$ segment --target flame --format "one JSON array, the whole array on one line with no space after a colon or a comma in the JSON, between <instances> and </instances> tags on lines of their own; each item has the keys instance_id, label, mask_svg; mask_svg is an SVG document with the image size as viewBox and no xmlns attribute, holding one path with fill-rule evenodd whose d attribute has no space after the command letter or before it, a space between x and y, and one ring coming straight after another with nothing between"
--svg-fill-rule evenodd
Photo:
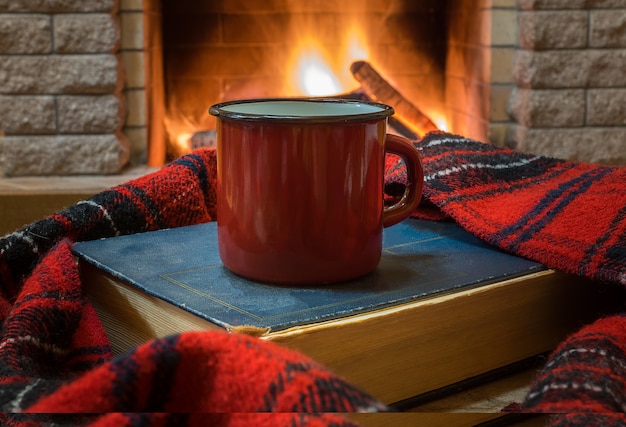
<instances>
[{"instance_id":1,"label":"flame","mask_svg":"<svg viewBox=\"0 0 626 427\"><path fill-rule=\"evenodd\" d=\"M314 32L304 34L296 43L287 66L288 79L283 90L287 96L332 96L346 94L359 88L360 84L353 76L350 70L353 63L360 60L368 61L370 56L367 39L357 23L346 26L344 37L331 45L325 44L316 37ZM197 131L205 129L201 120L185 117L167 115L165 121L166 129L173 147L169 147L178 155L185 153L190 149L192 136ZM444 112L430 112L429 116L438 128L444 131L448 131L449 126ZM337 45L342 46L337 50Z\"/></svg>"},{"instance_id":2,"label":"flame","mask_svg":"<svg viewBox=\"0 0 626 427\"><path fill-rule=\"evenodd\" d=\"M365 48L366 44L363 35L355 25L346 32L346 40L342 44L343 48L334 55L330 55L324 48L321 43L313 37L305 37L299 42L297 47L294 51L294 58L290 71L293 81L291 91L296 95L319 96L330 96L348 92L357 88L358 84L350 72L350 66L354 61L367 59L368 53Z\"/></svg>"},{"instance_id":3,"label":"flame","mask_svg":"<svg viewBox=\"0 0 626 427\"><path fill-rule=\"evenodd\" d=\"M449 128L447 120L444 114L445 113L435 112L437 113L432 113L430 114L430 118L435 125L436 125L438 129L445 132L449 131Z\"/></svg>"},{"instance_id":4,"label":"flame","mask_svg":"<svg viewBox=\"0 0 626 427\"><path fill-rule=\"evenodd\" d=\"M170 113L164 118L164 125L168 138L168 155L177 156L190 152L191 139L194 133L198 130L203 129L202 125L194 121L191 117L187 117L180 113Z\"/></svg>"},{"instance_id":5,"label":"flame","mask_svg":"<svg viewBox=\"0 0 626 427\"><path fill-rule=\"evenodd\" d=\"M365 46L365 39L362 33L354 26L349 32L347 38L345 60L340 71L345 74L349 70L352 63L358 60L365 60L370 56Z\"/></svg>"},{"instance_id":6,"label":"flame","mask_svg":"<svg viewBox=\"0 0 626 427\"><path fill-rule=\"evenodd\" d=\"M333 95L341 92L341 87L339 82L335 77L328 63L314 46L300 50L298 62L293 72L297 82L297 85L304 94L314 96L320 96Z\"/></svg>"},{"instance_id":7,"label":"flame","mask_svg":"<svg viewBox=\"0 0 626 427\"><path fill-rule=\"evenodd\" d=\"M193 135L193 133L190 133L184 132L177 135L176 140L177 144L178 143L179 147L188 147L190 142Z\"/></svg>"}]
</instances>

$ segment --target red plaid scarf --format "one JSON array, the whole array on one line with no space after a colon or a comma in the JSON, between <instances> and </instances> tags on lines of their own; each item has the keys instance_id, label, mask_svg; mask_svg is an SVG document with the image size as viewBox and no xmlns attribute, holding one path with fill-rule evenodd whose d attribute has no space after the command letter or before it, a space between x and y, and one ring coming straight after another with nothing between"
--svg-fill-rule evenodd
<instances>
[{"instance_id":1,"label":"red plaid scarf","mask_svg":"<svg viewBox=\"0 0 626 427\"><path fill-rule=\"evenodd\" d=\"M440 219L449 217L487 242L504 250L542 263L548 267L618 286L626 285L626 168L579 163L521 153L484 144L453 135L432 133L416 144L423 157L426 180L424 194L426 201L415 215ZM626 316L612 316L597 321L571 336L555 350L535 380L526 399L516 410L555 414L549 419L552 426L591 425L622 426L626 422ZM404 180L402 168L392 161L388 164L390 185Z\"/></svg>"},{"instance_id":2,"label":"red plaid scarf","mask_svg":"<svg viewBox=\"0 0 626 427\"><path fill-rule=\"evenodd\" d=\"M330 412L382 410L384 406L304 356L249 337L216 333L188 333L150 342L125 355L113 359L104 331L92 307L84 299L71 251L71 242L205 222L215 219L215 154L209 150L201 150L176 160L159 171L101 193L0 239L0 316L3 320L0 338L0 401L5 425L43 425L53 422L63 425L200 425L210 421L217 425L352 425L350 421ZM452 219L487 242L510 252L536 260L548 266L599 281L626 284L626 169L570 162L520 153L442 133L432 133L416 144L423 157L426 178L424 199L415 215L435 219ZM610 317L589 326L565 341L550 358L520 410L555 412L604 411L607 423L618 424L626 394L624 323L623 317ZM390 158L386 186L391 200L402 190L403 170ZM580 413L552 418L553 425L569 421L583 425L591 419ZM274 418L257 411L283 412Z\"/></svg>"},{"instance_id":3,"label":"red plaid scarf","mask_svg":"<svg viewBox=\"0 0 626 427\"><path fill-rule=\"evenodd\" d=\"M353 426L353 422L334 413L360 411L381 411L386 407L303 355L251 337L217 332L186 333L152 341L122 356L113 358L104 330L92 307L83 297L76 264L70 251L72 242L206 222L215 219L215 151L203 150L181 158L159 171L96 195L67 209L6 236L0 240L0 316L3 320L0 341L0 424L20 426L45 425L144 426L256 425L263 426Z\"/></svg>"}]
</instances>

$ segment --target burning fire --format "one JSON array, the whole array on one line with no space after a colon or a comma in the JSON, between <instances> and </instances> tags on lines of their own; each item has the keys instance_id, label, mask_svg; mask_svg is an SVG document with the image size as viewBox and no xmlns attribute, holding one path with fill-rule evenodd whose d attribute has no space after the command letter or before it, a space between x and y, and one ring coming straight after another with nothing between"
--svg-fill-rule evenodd
<instances>
[{"instance_id":1,"label":"burning fire","mask_svg":"<svg viewBox=\"0 0 626 427\"><path fill-rule=\"evenodd\" d=\"M307 95L316 96L324 96L337 94L341 92L341 86L339 82L335 77L332 71L324 60L315 50L303 50L300 54L300 58L296 70L295 77L302 92Z\"/></svg>"},{"instance_id":2,"label":"burning fire","mask_svg":"<svg viewBox=\"0 0 626 427\"><path fill-rule=\"evenodd\" d=\"M359 82L352 73L353 65L367 60L369 56L366 39L355 25L348 31L343 50L334 56L324 51L323 45L316 39L312 37L304 38L294 53L294 58L290 67L292 78L292 86L289 92L294 95L315 96L333 96L350 93L360 87ZM429 126L424 126L418 121L404 123L419 135L423 134L435 128L446 131L448 130L447 122L444 115L436 112L427 118L420 112L420 119L430 121ZM392 88L394 100L398 101L401 94ZM382 85L375 83L379 90ZM390 91L385 89L386 94L389 95ZM401 118L405 114L397 114ZM402 113L407 113L406 108ZM386 103L393 103L380 100ZM390 86L385 81L385 85Z\"/></svg>"},{"instance_id":3,"label":"burning fire","mask_svg":"<svg viewBox=\"0 0 626 427\"><path fill-rule=\"evenodd\" d=\"M331 96L349 92L358 88L358 84L350 72L350 64L357 60L367 59L368 53L364 36L356 27L352 27L347 33L347 37L343 44L344 48L333 56L325 52L320 42L313 37L303 38L293 54L293 65L288 69L293 70L290 92L296 96L300 95L313 96Z\"/></svg>"},{"instance_id":4,"label":"burning fire","mask_svg":"<svg viewBox=\"0 0 626 427\"><path fill-rule=\"evenodd\" d=\"M445 132L449 131L448 124L446 117L441 113L431 114L431 119L437 126L441 131L445 131Z\"/></svg>"},{"instance_id":5,"label":"burning fire","mask_svg":"<svg viewBox=\"0 0 626 427\"><path fill-rule=\"evenodd\" d=\"M331 52L314 35L306 36L299 40L292 53L290 61L286 64L288 73L291 77L285 83L284 93L288 96L335 96L352 92L363 87L351 72L351 66L358 61L367 61L370 55L367 46L367 40L356 24L347 30L340 50ZM206 130L198 128L198 124L194 125L190 118L180 118L166 117L166 127L170 136L170 142L175 146L170 148L178 155L188 151L192 145L195 132ZM430 112L430 119L437 128L443 130L448 130L447 122L443 113ZM418 129L418 134L422 134L424 129ZM396 110L397 116L401 118L400 111Z\"/></svg>"}]
</instances>

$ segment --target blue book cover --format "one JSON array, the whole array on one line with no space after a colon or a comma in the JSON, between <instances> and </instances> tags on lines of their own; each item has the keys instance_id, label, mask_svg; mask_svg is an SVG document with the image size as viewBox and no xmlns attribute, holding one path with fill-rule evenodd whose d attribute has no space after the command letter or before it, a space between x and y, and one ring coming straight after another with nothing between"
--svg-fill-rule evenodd
<instances>
[{"instance_id":1,"label":"blue book cover","mask_svg":"<svg viewBox=\"0 0 626 427\"><path fill-rule=\"evenodd\" d=\"M76 243L73 250L76 256L134 287L186 310L225 328L252 326L275 332L295 326L344 317L495 282L545 270L541 264L505 253L486 244L453 223L409 219L384 230L382 260L372 273L353 281L323 286L288 286L253 282L233 274L222 265L217 249L217 223L209 223Z\"/></svg>"}]
</instances>

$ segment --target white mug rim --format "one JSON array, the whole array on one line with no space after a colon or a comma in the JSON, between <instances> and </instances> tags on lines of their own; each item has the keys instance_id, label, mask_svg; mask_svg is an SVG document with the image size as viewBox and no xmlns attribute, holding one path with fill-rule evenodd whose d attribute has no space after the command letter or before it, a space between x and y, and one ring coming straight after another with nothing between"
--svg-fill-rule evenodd
<instances>
[{"instance_id":1,"label":"white mug rim","mask_svg":"<svg viewBox=\"0 0 626 427\"><path fill-rule=\"evenodd\" d=\"M361 100L338 98L258 98L254 99L236 100L216 104L210 107L209 113L221 119L233 120L264 121L311 122L348 122L381 119L388 117L394 114L393 108L385 104Z\"/></svg>"}]
</instances>

